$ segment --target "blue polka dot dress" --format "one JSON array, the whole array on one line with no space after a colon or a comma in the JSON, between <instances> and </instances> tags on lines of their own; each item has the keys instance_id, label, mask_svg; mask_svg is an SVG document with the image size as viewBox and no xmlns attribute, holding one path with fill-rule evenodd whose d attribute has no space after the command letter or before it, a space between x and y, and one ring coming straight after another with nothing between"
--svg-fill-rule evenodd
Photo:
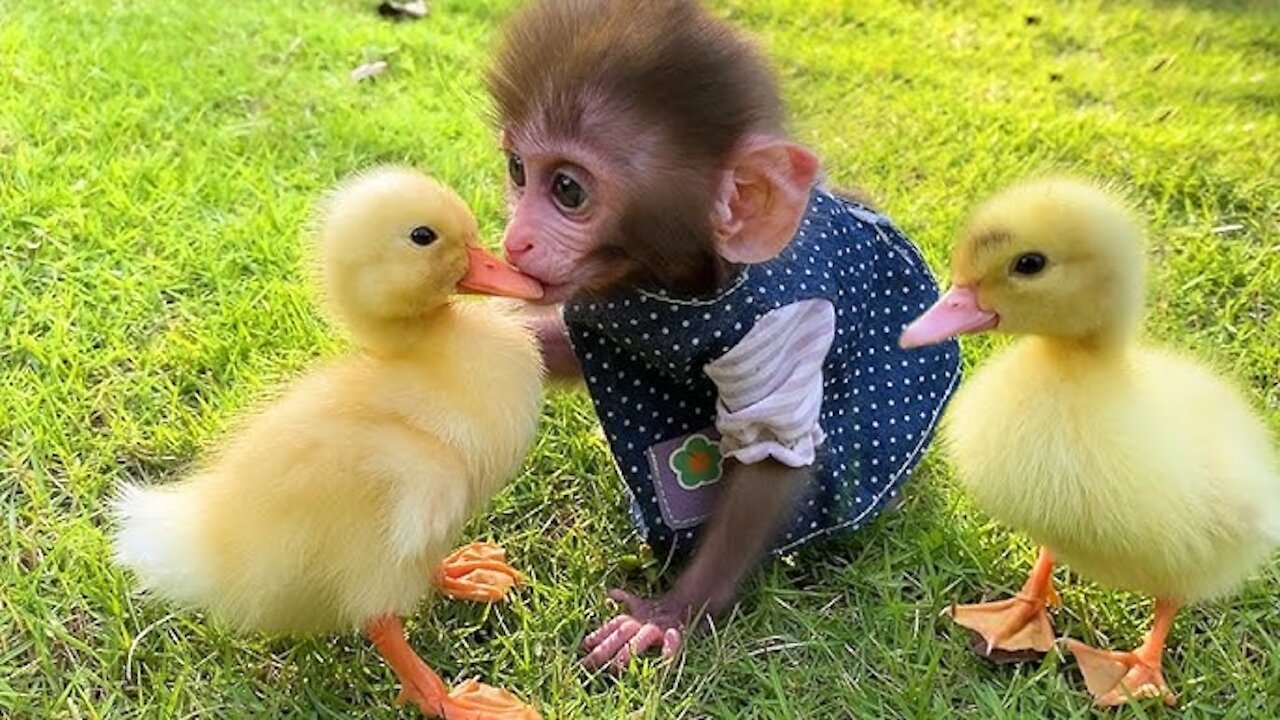
<instances>
[{"instance_id":1,"label":"blue polka dot dress","mask_svg":"<svg viewBox=\"0 0 1280 720\"><path fill-rule=\"evenodd\" d=\"M957 342L906 351L896 345L901 330L940 296L937 284L916 248L882 215L816 188L796 237L779 256L766 263L741 267L730 283L711 297L680 297L661 291L631 289L605 297L579 299L565 305L565 322L589 392L630 497L632 515L639 531L659 555L681 555L693 549L699 528L712 509L725 469L760 447L781 448L789 464L813 466L816 480L773 549L783 553L826 534L853 531L875 517L895 496L920 459L961 374ZM738 415L754 413L744 439L720 432L743 427L726 409L728 371L712 372L731 360L740 377L776 375L785 379L773 398L757 398ZM777 440L762 441L752 427L782 428ZM817 349L816 362L790 361ZM803 435L789 430L798 423L811 425ZM762 327L772 318L777 329Z\"/></svg>"}]
</instances>

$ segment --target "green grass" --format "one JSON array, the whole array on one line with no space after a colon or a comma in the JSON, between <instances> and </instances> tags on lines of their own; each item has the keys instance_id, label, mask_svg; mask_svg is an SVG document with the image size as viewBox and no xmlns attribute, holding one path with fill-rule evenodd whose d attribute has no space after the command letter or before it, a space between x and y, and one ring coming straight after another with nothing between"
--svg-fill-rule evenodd
<instances>
[{"instance_id":1,"label":"green grass","mask_svg":"<svg viewBox=\"0 0 1280 720\"><path fill-rule=\"evenodd\" d=\"M296 643L248 637L131 595L127 577L110 564L104 501L120 481L173 479L253 398L343 343L321 322L299 273L299 233L316 193L352 169L388 159L414 163L460 188L495 240L502 224L502 168L479 79L492 31L512 0L438 0L424 22L391 24L355 0L323 3L0 0L0 715L7 717L390 717L392 676L357 634ZM1280 426L1280 14L1275 5L1159 0L1073 3L996 0L920 3L732 0L714 4L764 40L784 76L797 136L822 151L835 181L866 184L942 269L951 234L975 199L1026 173L1066 168L1124 186L1151 221L1153 336L1209 358L1241 380L1276 431ZM630 538L614 472L586 401L557 391L525 473L469 531L505 542L533 582L499 609L445 603L412 619L412 641L450 679L476 675L538 701L551 718L1086 717L1092 715L1074 666L1051 656L1042 666L990 668L937 615L949 601L1013 591L1033 559L1027 543L986 521L961 497L936 452L911 484L905 512L882 519L852 540L807 551L760 574L731 622L698 640L675 667L647 663L619 681L586 675L575 664L579 637L611 612L601 593L615 582L646 588L657 573ZM1178 621L1167 660L1186 717L1267 717L1280 704L1280 562L1231 599L1187 611ZM1102 590L1060 572L1067 608L1056 616L1059 632L1120 647L1138 641L1147 621L1147 601ZM390 71L376 82L353 84L348 71L375 57L389 59ZM1123 718L1179 716L1148 704L1110 714ZM991 349L978 340L966 346L971 363Z\"/></svg>"}]
</instances>

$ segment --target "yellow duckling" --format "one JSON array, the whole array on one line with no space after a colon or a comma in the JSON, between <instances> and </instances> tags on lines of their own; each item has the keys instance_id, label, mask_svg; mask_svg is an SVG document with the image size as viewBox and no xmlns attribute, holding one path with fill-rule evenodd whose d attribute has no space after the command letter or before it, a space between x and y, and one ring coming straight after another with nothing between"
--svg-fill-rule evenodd
<instances>
[{"instance_id":1,"label":"yellow duckling","mask_svg":"<svg viewBox=\"0 0 1280 720\"><path fill-rule=\"evenodd\" d=\"M1100 584L1155 597L1155 621L1143 644L1133 652L1106 652L1067 640L1098 705L1116 705L1136 696L1157 696L1176 704L1160 670L1164 644L1179 606L1228 594L1265 563L1280 541L1280 474L1266 428L1237 389L1195 362L1138 342L1144 298L1144 250L1140 231L1120 203L1102 191L1072 180L1044 180L1020 184L992 198L975 212L952 255L952 289L902 333L903 347L926 345L958 334L992 330L1026 336L990 361L957 393L949 412L944 433L961 482L982 509L1008 526L1027 532L1043 549L1022 592L1007 601L953 608L953 619L985 637L987 651L1050 650L1054 640L1045 605L1057 602L1050 577L1056 557Z\"/></svg>"},{"instance_id":2,"label":"yellow duckling","mask_svg":"<svg viewBox=\"0 0 1280 720\"><path fill-rule=\"evenodd\" d=\"M320 633L362 627L402 682L402 699L413 700L427 716L463 719L540 717L511 694L470 681L451 692L407 643L401 622L433 587L473 600L497 601L517 576L494 545L478 544L446 557L460 529L517 472L532 441L540 414L543 368L535 339L518 316L494 301L456 302L449 297L459 290L534 298L542 287L479 248L476 220L452 189L410 170L386 167L359 175L333 192L320 217L316 249L321 282L334 314L347 328L362 351L312 371L254 416L213 456L184 481L168 487L126 487L117 502L116 556L149 591L178 604L205 609L243 629L273 633Z\"/></svg>"}]
</instances>

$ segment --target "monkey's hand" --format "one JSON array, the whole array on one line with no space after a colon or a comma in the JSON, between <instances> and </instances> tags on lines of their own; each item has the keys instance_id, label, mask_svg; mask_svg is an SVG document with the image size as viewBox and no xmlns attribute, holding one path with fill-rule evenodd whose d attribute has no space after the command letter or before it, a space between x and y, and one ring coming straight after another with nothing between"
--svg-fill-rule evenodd
<instances>
[{"instance_id":1,"label":"monkey's hand","mask_svg":"<svg viewBox=\"0 0 1280 720\"><path fill-rule=\"evenodd\" d=\"M586 669L593 671L607 666L614 673L626 670L632 658L660 646L663 660L673 658L682 646L684 632L693 609L686 603L667 596L652 600L637 597L620 589L613 589L608 594L611 599L627 607L628 612L617 616L584 639L583 648L587 654L582 663Z\"/></svg>"},{"instance_id":2,"label":"monkey's hand","mask_svg":"<svg viewBox=\"0 0 1280 720\"><path fill-rule=\"evenodd\" d=\"M741 582L756 563L791 513L795 502L809 482L810 472L808 468L788 468L768 459L751 465L735 465L728 471L723 490L694 555L669 592L654 600L642 599L615 588L608 596L627 607L628 613L616 617L584 639L584 666L591 671L608 665L615 673L627 668L632 658L660 645L665 660L679 652L686 630L703 618L719 616L731 608Z\"/></svg>"},{"instance_id":3,"label":"monkey's hand","mask_svg":"<svg viewBox=\"0 0 1280 720\"><path fill-rule=\"evenodd\" d=\"M542 310L530 318L530 323L538 339L548 373L551 379L566 382L581 380L582 370L573 349L564 321L557 307L555 313Z\"/></svg>"}]
</instances>

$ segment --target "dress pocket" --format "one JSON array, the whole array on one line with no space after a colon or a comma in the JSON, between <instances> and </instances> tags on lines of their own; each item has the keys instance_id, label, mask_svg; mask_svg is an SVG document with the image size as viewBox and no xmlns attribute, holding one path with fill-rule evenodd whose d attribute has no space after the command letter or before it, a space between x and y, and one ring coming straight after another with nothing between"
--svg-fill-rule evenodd
<instances>
[{"instance_id":1,"label":"dress pocket","mask_svg":"<svg viewBox=\"0 0 1280 720\"><path fill-rule=\"evenodd\" d=\"M713 426L661 442L649 447L647 451L650 473L661 514L666 524L675 531L700 525L711 513L724 471L725 460L719 445L720 436Z\"/></svg>"}]
</instances>

